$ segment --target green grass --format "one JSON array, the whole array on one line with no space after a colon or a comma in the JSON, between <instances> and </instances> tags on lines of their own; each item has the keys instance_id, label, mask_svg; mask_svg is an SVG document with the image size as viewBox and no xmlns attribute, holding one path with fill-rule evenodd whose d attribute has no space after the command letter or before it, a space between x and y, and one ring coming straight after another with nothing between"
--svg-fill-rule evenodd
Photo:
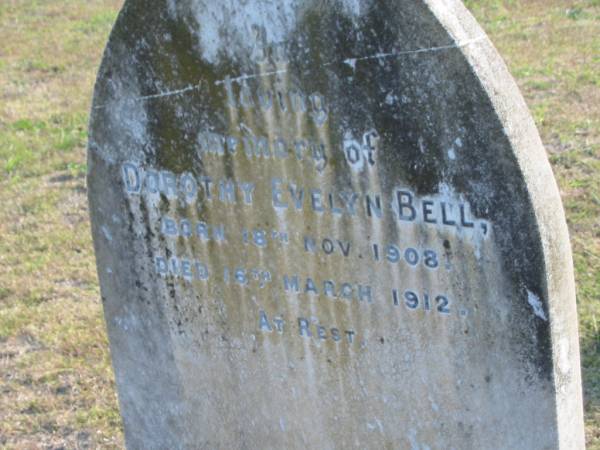
<instances>
[{"instance_id":1,"label":"green grass","mask_svg":"<svg viewBox=\"0 0 600 450\"><path fill-rule=\"evenodd\" d=\"M124 445L98 289L89 228L84 175L87 120L93 84L101 53L122 0L13 0L0 2L0 192L3 200L0 204L0 447L13 448L118 448ZM589 450L600 450L600 35L600 0L470 0L466 2L506 60L522 90L540 130L561 189L574 249L584 382L587 442Z\"/></svg>"},{"instance_id":2,"label":"green grass","mask_svg":"<svg viewBox=\"0 0 600 450\"><path fill-rule=\"evenodd\" d=\"M47 0L39 1L18 0L0 3L0 190L3 199L0 210L0 448L119 448L124 445L97 283L89 229L85 187L87 124L92 88L102 51L121 2L117 0Z\"/></svg>"}]
</instances>

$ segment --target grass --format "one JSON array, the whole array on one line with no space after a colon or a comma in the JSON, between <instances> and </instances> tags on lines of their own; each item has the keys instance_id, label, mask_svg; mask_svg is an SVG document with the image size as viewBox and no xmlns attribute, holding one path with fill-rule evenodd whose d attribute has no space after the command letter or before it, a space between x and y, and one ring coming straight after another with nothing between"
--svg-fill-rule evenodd
<instances>
[{"instance_id":1,"label":"grass","mask_svg":"<svg viewBox=\"0 0 600 450\"><path fill-rule=\"evenodd\" d=\"M3 0L0 4L0 242L0 448L119 448L124 445L94 264L86 204L85 165L86 128L94 77L111 27L122 0ZM506 60L522 90L540 130L561 189L574 249L584 381L587 443L590 450L600 450L600 35L600 0L470 0L466 2Z\"/></svg>"},{"instance_id":2,"label":"grass","mask_svg":"<svg viewBox=\"0 0 600 450\"><path fill-rule=\"evenodd\" d=\"M0 448L122 448L123 440L93 258L86 201L85 160L86 131L92 87L103 48L121 2L106 0L80 1L76 0L8 1L0 3L0 191L3 199L0 208Z\"/></svg>"}]
</instances>

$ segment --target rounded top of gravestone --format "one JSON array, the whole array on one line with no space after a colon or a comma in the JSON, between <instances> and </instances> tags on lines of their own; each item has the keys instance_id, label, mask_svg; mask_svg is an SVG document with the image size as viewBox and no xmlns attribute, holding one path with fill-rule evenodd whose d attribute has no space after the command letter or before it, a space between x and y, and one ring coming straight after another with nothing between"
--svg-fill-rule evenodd
<instances>
[{"instance_id":1,"label":"rounded top of gravestone","mask_svg":"<svg viewBox=\"0 0 600 450\"><path fill-rule=\"evenodd\" d=\"M98 268L128 446L137 447L192 448L571 448L574 441L582 448L580 380L571 255L559 194L535 126L513 80L486 36L460 2L453 0L207 1L127 0L112 33L98 77L90 125L89 194Z\"/></svg>"}]
</instances>

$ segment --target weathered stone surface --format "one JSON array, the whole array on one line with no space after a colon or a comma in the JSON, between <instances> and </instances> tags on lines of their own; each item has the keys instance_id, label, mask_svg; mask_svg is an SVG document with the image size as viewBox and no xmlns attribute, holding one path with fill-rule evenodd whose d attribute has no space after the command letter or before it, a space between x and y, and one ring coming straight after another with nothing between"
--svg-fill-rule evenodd
<instances>
[{"instance_id":1,"label":"weathered stone surface","mask_svg":"<svg viewBox=\"0 0 600 450\"><path fill-rule=\"evenodd\" d=\"M490 42L463 6L456 0L270 0L222 1L128 0L112 34L98 78L90 129L89 190L98 268L127 441L130 448L236 448L583 449L579 362L571 255L559 194L537 133L517 88Z\"/></svg>"}]
</instances>

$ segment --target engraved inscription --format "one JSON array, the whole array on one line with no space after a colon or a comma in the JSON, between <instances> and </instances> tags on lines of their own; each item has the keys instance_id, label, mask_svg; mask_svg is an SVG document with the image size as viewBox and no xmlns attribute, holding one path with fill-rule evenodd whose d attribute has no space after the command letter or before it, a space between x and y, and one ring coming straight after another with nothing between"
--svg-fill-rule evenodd
<instances>
[{"instance_id":1,"label":"engraved inscription","mask_svg":"<svg viewBox=\"0 0 600 450\"><path fill-rule=\"evenodd\" d=\"M227 132L218 132L209 127L199 130L195 139L195 153L210 168L200 175L190 172L177 173L133 161L122 162L120 169L125 192L132 200L164 202L164 211L153 226L170 248L165 254L154 258L154 270L161 277L177 280L202 292L212 289L231 290L231 295L257 295L255 302L260 308L256 328L260 333L302 338L314 343L355 344L359 335L362 346L368 345L369 330L329 323L328 317L314 318L308 305L314 305L321 312L332 306L347 311L380 309L403 320L422 320L426 317L448 320L467 316L471 310L462 298L452 298L444 292L446 275L454 270L450 240L471 248L474 261L482 257L482 246L488 241L493 228L488 221L475 215L468 201L441 188L439 195L421 196L408 186L396 185L381 191L383 184L358 182L378 176L378 163L386 139L373 127L360 132L344 127L340 128L335 140L319 131L329 118L330 108L326 98L318 92L306 94L299 88L259 82L256 77L248 75L216 82L224 89L227 107L238 111L243 119L231 124ZM315 127L305 129L301 136L285 128L262 130L251 117L255 113L272 114L276 117L307 116ZM285 47L267 47L258 43L254 57L265 60L275 68L285 65ZM349 269L353 264L374 264L377 269L393 275L393 282L381 283ZM341 169L357 179L340 188L318 181ZM215 245L234 249L239 258L229 262L214 262ZM226 161L236 161L245 169L242 177L228 175L223 168ZM273 310L272 301L280 305L293 305L306 313L299 316ZM332 224L342 220L351 227L367 226L370 232L348 233ZM278 257L304 261L302 268L292 269L278 263ZM260 207L266 218L245 224L242 217L256 212ZM297 171L280 170L296 165L302 170L313 169L313 176L299 177ZM385 226L393 231L383 234L374 231ZM435 290L430 287L432 281L442 289Z\"/></svg>"}]
</instances>

